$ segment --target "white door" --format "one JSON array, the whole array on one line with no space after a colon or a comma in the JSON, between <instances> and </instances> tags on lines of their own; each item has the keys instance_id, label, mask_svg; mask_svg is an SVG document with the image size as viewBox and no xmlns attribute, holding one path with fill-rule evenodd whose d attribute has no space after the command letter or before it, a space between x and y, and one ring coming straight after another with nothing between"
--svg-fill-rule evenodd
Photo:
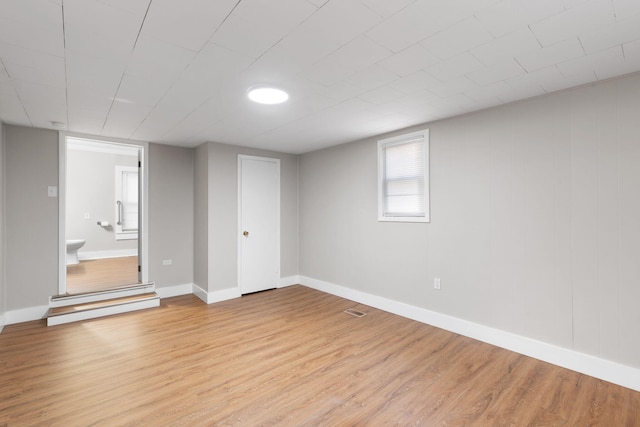
<instances>
[{"instance_id":1,"label":"white door","mask_svg":"<svg viewBox=\"0 0 640 427\"><path fill-rule=\"evenodd\" d=\"M238 270L240 290L242 294L260 291L277 287L279 281L280 257L280 160L276 159L239 155L238 160L239 200L239 230L239 263Z\"/></svg>"}]
</instances>

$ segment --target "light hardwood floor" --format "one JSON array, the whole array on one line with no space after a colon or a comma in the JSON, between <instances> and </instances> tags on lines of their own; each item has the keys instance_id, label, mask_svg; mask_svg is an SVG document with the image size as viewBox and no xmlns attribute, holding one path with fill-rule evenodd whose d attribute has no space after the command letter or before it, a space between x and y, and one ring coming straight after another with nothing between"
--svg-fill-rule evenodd
<instances>
[{"instance_id":1,"label":"light hardwood floor","mask_svg":"<svg viewBox=\"0 0 640 427\"><path fill-rule=\"evenodd\" d=\"M134 256L132 257L126 257L110 258L91 260L84 260L77 264L67 266L67 294L75 294L100 291L138 283L138 258Z\"/></svg>"},{"instance_id":2,"label":"light hardwood floor","mask_svg":"<svg viewBox=\"0 0 640 427\"><path fill-rule=\"evenodd\" d=\"M640 393L407 319L300 286L292 286L207 306L192 295L162 300L161 308L47 328L40 321L8 326L0 336L0 425L109 426L217 425L266 426L418 425L423 426L634 426L640 425ZM350 307L368 313L360 319L342 312Z\"/></svg>"}]
</instances>

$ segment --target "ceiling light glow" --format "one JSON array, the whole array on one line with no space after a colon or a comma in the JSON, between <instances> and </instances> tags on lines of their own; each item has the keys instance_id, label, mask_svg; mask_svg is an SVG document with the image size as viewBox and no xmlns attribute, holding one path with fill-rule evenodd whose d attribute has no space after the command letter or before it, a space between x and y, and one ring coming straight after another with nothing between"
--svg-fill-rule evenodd
<instances>
[{"instance_id":1,"label":"ceiling light glow","mask_svg":"<svg viewBox=\"0 0 640 427\"><path fill-rule=\"evenodd\" d=\"M252 86L252 87L248 89L248 97L253 101L257 103L266 104L279 104L287 101L289 97L287 93L280 89L274 87L262 85Z\"/></svg>"}]
</instances>

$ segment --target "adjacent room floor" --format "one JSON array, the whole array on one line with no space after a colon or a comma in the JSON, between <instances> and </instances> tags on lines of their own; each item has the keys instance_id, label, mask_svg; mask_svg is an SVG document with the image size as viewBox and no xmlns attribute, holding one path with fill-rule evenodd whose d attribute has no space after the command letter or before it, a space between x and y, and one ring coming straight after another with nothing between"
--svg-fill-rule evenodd
<instances>
[{"instance_id":1,"label":"adjacent room floor","mask_svg":"<svg viewBox=\"0 0 640 427\"><path fill-rule=\"evenodd\" d=\"M637 425L640 419L640 393L455 334L301 286L293 286L208 305L191 295L165 299L159 308L48 328L40 321L7 326L0 337L0 425L232 425L325 426L348 425L494 426L513 425L578 426L586 425L613 426ZM367 314L361 318L343 312L350 307Z\"/></svg>"},{"instance_id":2,"label":"adjacent room floor","mask_svg":"<svg viewBox=\"0 0 640 427\"><path fill-rule=\"evenodd\" d=\"M90 260L83 260L78 264L67 266L67 294L76 294L100 291L108 289L130 285L138 283L138 256L132 256L130 257L121 257Z\"/></svg>"}]
</instances>

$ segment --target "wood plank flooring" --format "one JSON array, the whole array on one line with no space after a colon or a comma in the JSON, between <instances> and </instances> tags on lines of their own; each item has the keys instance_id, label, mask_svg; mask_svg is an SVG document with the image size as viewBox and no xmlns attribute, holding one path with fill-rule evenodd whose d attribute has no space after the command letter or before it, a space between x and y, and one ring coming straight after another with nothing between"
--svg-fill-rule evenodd
<instances>
[{"instance_id":1,"label":"wood plank flooring","mask_svg":"<svg viewBox=\"0 0 640 427\"><path fill-rule=\"evenodd\" d=\"M8 326L0 336L0 425L107 426L133 425L246 426L376 426L381 425L424 426L640 426L640 393L375 309L300 286L292 286L207 306L192 295L165 299L160 308L47 328L40 321ZM342 312L349 307L368 314L360 319Z\"/></svg>"},{"instance_id":2,"label":"wood plank flooring","mask_svg":"<svg viewBox=\"0 0 640 427\"><path fill-rule=\"evenodd\" d=\"M67 294L74 294L95 292L138 283L138 259L136 255L131 257L122 257L91 260L84 260L77 264L67 266Z\"/></svg>"}]
</instances>

